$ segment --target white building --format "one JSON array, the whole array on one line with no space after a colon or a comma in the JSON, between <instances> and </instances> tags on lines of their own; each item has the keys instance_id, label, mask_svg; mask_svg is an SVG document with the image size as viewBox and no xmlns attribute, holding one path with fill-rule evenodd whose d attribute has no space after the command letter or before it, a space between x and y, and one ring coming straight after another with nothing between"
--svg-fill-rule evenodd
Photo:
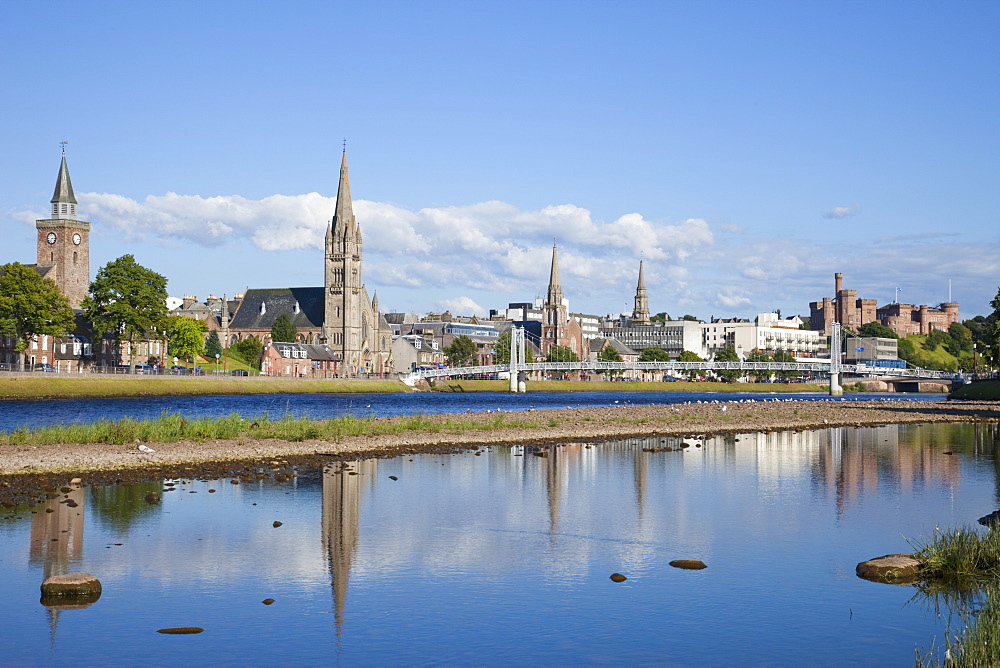
<instances>
[{"instance_id":1,"label":"white building","mask_svg":"<svg viewBox=\"0 0 1000 668\"><path fill-rule=\"evenodd\" d=\"M782 350L798 358L828 357L828 350L826 338L822 332L798 328L802 325L801 319L797 317L782 319L775 313L762 313L753 321L737 319L715 319L708 323L700 323L702 334L702 347L699 353L702 357L709 358L719 351L729 346L734 347L741 356L745 356L755 349L770 354Z\"/></svg>"}]
</instances>

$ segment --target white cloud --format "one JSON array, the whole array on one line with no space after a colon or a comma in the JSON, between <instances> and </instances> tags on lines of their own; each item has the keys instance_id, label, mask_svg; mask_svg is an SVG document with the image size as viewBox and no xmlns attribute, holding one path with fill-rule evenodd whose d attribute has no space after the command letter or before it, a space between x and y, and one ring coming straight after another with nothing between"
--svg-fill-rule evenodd
<instances>
[{"instance_id":1,"label":"white cloud","mask_svg":"<svg viewBox=\"0 0 1000 668\"><path fill-rule=\"evenodd\" d=\"M861 206L856 204L849 206L842 206L834 207L822 215L827 218L836 219L840 219L856 215L861 212Z\"/></svg>"},{"instance_id":2,"label":"white cloud","mask_svg":"<svg viewBox=\"0 0 1000 668\"><path fill-rule=\"evenodd\" d=\"M461 296L456 298L437 301L434 306L443 311L447 310L454 314L465 315L488 315L488 309L485 309L470 298L466 296Z\"/></svg>"},{"instance_id":3,"label":"white cloud","mask_svg":"<svg viewBox=\"0 0 1000 668\"><path fill-rule=\"evenodd\" d=\"M729 308L735 308L751 304L751 301L748 297L741 295L717 293L716 298L716 304Z\"/></svg>"}]
</instances>

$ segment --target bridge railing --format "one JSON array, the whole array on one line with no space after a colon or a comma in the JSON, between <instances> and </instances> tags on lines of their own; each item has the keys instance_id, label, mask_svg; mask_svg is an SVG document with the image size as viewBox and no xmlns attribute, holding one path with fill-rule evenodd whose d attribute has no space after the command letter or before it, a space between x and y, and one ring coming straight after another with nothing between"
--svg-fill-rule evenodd
<instances>
[{"instance_id":1,"label":"bridge railing","mask_svg":"<svg viewBox=\"0 0 1000 668\"><path fill-rule=\"evenodd\" d=\"M664 371L679 371L683 372L702 371L731 370L752 372L757 371L767 372L786 371L805 373L829 373L831 364L829 360L812 362L752 362L742 361L724 362L720 361L704 362L593 362L589 361L567 362L540 362L517 365L517 371L592 371L596 372L615 370ZM857 364L840 364L841 371L848 374L903 378L950 379L962 376L953 372L929 370L918 368L894 369ZM493 375L511 372L511 364L496 364L467 367L448 367L432 369L419 369L403 377L404 382L412 383L418 380L448 376Z\"/></svg>"}]
</instances>

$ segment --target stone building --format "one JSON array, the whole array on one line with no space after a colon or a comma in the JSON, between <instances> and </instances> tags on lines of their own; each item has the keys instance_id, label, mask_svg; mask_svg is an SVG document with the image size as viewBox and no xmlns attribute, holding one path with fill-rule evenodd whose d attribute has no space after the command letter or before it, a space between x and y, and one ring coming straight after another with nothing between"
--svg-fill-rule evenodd
<instances>
[{"instance_id":1,"label":"stone building","mask_svg":"<svg viewBox=\"0 0 1000 668\"><path fill-rule=\"evenodd\" d=\"M354 217L345 151L343 155L334 214L325 236L324 255L324 283L323 287L247 289L229 325L228 345L252 335L260 339L266 348L270 342L270 332L276 318L284 312L298 331L299 343L324 344L339 358L338 373L340 377L373 374L381 375L392 372L391 349L392 338L389 326L378 310L377 294L370 299L362 279L362 230Z\"/></svg>"},{"instance_id":2,"label":"stone building","mask_svg":"<svg viewBox=\"0 0 1000 668\"><path fill-rule=\"evenodd\" d=\"M634 308L632 316L632 324L641 326L650 324L650 315L648 303L648 298L644 281L643 261L640 261L637 287L636 291Z\"/></svg>"},{"instance_id":3,"label":"stone building","mask_svg":"<svg viewBox=\"0 0 1000 668\"><path fill-rule=\"evenodd\" d=\"M812 329L821 331L826 335L831 335L833 322L838 322L843 326L855 330L867 323L877 321L893 330L900 338L915 334L925 335L936 329L947 331L953 322L959 322L959 304L950 302L935 307L893 303L877 308L877 301L872 299L858 299L856 290L844 290L842 286L842 274L838 272L835 276L835 296L810 304L810 322Z\"/></svg>"},{"instance_id":4,"label":"stone building","mask_svg":"<svg viewBox=\"0 0 1000 668\"><path fill-rule=\"evenodd\" d=\"M31 342L23 357L15 351L15 338L0 335L0 364L9 369L19 368L25 358L29 369L37 365L51 365L56 371L75 372L88 368L97 352L91 342L93 336L80 316L80 305L89 293L90 278L89 259L89 235L91 223L77 219L77 203L70 177L65 152L63 153L51 203L51 218L36 220L36 263L31 265L40 276L52 280L67 299L76 313L77 327L65 337L40 336Z\"/></svg>"},{"instance_id":5,"label":"stone building","mask_svg":"<svg viewBox=\"0 0 1000 668\"><path fill-rule=\"evenodd\" d=\"M568 347L582 359L587 355L584 349L582 326L578 320L569 316L568 301L564 298L560 282L557 246L553 244L549 283L546 300L542 306L544 315L541 327L541 338L539 346L543 356L548 356L553 346L558 345Z\"/></svg>"}]
</instances>

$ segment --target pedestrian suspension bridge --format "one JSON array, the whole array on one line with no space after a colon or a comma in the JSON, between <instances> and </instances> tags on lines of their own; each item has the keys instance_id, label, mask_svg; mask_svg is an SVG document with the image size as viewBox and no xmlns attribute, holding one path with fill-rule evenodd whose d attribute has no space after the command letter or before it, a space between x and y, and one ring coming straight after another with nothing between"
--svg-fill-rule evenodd
<instances>
[{"instance_id":1,"label":"pedestrian suspension bridge","mask_svg":"<svg viewBox=\"0 0 1000 668\"><path fill-rule=\"evenodd\" d=\"M898 379L954 381L956 372L930 370L919 368L887 368L866 364L862 361L852 364L842 364L839 355L806 362L784 362L712 361L690 362L671 361L663 362L595 362L591 361L527 363L525 355L525 329L514 327L512 333L510 363L478 366L418 369L402 377L403 382L412 386L421 380L448 377L509 374L510 393L525 392L528 373L537 371L580 372L588 371L597 373L629 370L670 372L722 371L761 372L793 372L830 376L830 393L833 397L842 395L841 379L843 374L888 377ZM831 338L831 350L840 350L840 332L837 324Z\"/></svg>"}]
</instances>

